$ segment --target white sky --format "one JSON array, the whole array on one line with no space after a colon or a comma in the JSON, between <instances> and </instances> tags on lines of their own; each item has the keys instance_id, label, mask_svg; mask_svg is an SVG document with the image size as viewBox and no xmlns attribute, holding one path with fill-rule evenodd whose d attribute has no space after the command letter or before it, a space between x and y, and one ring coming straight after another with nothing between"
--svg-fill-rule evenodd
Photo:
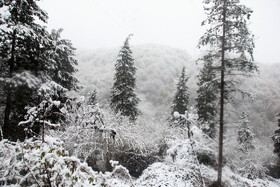
<instances>
[{"instance_id":1,"label":"white sky","mask_svg":"<svg viewBox=\"0 0 280 187\"><path fill-rule=\"evenodd\" d=\"M206 16L203 11L203 7L202 0L41 0L39 4L41 8L47 11L49 16L48 28L52 29L64 28L63 37L71 40L77 49L88 49L118 47L122 45L126 37L131 33L135 34L131 41L131 45L150 43L163 44L172 47L186 49L188 53L194 57L199 54L199 50L196 48L199 38L203 35L205 27L201 27L201 23ZM254 13L251 18L250 28L256 37L255 60L268 63L280 62L280 25L280 0L244 0L241 2L253 9Z\"/></svg>"}]
</instances>

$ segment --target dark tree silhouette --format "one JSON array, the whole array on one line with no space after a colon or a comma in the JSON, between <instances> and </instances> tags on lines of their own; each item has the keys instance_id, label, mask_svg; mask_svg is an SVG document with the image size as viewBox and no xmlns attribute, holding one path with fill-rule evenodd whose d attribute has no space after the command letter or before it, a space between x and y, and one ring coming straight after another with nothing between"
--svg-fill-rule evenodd
<instances>
[{"instance_id":1,"label":"dark tree silhouette","mask_svg":"<svg viewBox=\"0 0 280 187\"><path fill-rule=\"evenodd\" d=\"M116 113L119 113L124 116L128 116L132 121L136 120L136 119L139 114L139 110L137 107L139 100L136 94L135 93L135 83L136 79L135 75L136 71L136 67L134 65L134 60L132 56L132 52L129 45L129 41L131 36L130 34L126 39L119 53L118 58L115 65L116 72L114 78L115 81L111 92L111 105Z\"/></svg>"}]
</instances>

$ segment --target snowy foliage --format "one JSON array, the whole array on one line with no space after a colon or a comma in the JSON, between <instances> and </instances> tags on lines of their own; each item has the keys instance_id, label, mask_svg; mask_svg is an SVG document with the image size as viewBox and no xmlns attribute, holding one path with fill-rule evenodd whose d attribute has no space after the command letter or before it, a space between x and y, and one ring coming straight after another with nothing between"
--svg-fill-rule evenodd
<instances>
[{"instance_id":1,"label":"snowy foliage","mask_svg":"<svg viewBox=\"0 0 280 187\"><path fill-rule=\"evenodd\" d=\"M239 147L240 150L245 153L255 148L254 135L252 132L250 127L249 126L250 121L247 118L244 112L243 112L239 123L237 140Z\"/></svg>"},{"instance_id":2,"label":"snowy foliage","mask_svg":"<svg viewBox=\"0 0 280 187\"><path fill-rule=\"evenodd\" d=\"M130 34L126 39L119 53L118 58L115 65L116 72L114 78L115 81L111 93L111 106L114 110L116 114L119 113L124 116L128 116L132 120L136 120L137 116L138 116L140 111L137 107L139 100L135 92L136 82L135 84L136 78L135 74L136 72L136 68L134 65L134 60L132 56L132 52L129 45L129 40L131 36Z\"/></svg>"},{"instance_id":3,"label":"snowy foliage","mask_svg":"<svg viewBox=\"0 0 280 187\"><path fill-rule=\"evenodd\" d=\"M0 141L0 157L1 161L0 168L0 180L6 184L31 185L39 186L44 184L68 186L72 184L88 186L94 185L101 186L118 187L140 186L206 186L212 183L216 179L215 164L207 162L206 156L216 159L214 141L202 132L199 126L197 113L193 109L188 113L183 115L177 114L179 118L184 119L184 125L188 122L189 128L185 125L173 127L166 125L153 122L154 128L150 124L152 123L145 123L139 119L139 124L131 125L129 120L121 116L118 117L105 111L100 110L97 105L87 105L87 99L81 98L70 105L70 100L62 110L67 119L65 124L61 124L60 131L49 130L47 133L57 137L60 136L64 141L46 136L44 144L40 141L32 139L28 139L21 143L12 143L6 140ZM228 186L276 186L280 184L280 181L267 177L257 161L259 157L258 155L255 160L243 161L239 168L233 168L229 161L224 168L224 183ZM132 178L129 170L119 164L124 160L116 161L112 158L114 154L120 155L131 150L134 155L146 155L153 152L163 146L164 143L167 147L163 149L162 159L156 160L157 162L150 165L143 172L141 176L137 179ZM107 160L111 168L111 172L106 172L102 174L92 170L97 165ZM116 135L115 140L106 133L106 130L113 129L106 126L112 122L118 123L109 127L115 127ZM132 157L130 156L134 163L139 162L141 157ZM258 150L250 155L250 159L262 152ZM98 128L90 130L93 121ZM97 158L96 162L90 162L90 156ZM93 151L94 155L88 154ZM96 153L98 152L102 152L101 155ZM85 160L88 164L84 163Z\"/></svg>"},{"instance_id":4,"label":"snowy foliage","mask_svg":"<svg viewBox=\"0 0 280 187\"><path fill-rule=\"evenodd\" d=\"M58 93L62 93L66 91L67 90L60 85L52 81L46 83L42 84L38 90L38 95L42 97L43 98L42 100L37 106L31 107L27 110L27 114L25 116L25 121L21 121L18 125L25 126L25 130L27 134L32 135L38 135L32 129L34 125L39 124L39 129L42 128L42 141L44 141L45 128L48 127L57 127L61 125L59 124L54 122L52 118L54 112L61 113L60 108L61 101L57 100L54 99L59 97Z\"/></svg>"},{"instance_id":5,"label":"snowy foliage","mask_svg":"<svg viewBox=\"0 0 280 187\"><path fill-rule=\"evenodd\" d=\"M150 166L145 170L140 178L135 181L135 186L141 186L139 187L150 186L188 186L192 187L203 186L209 186L212 182L216 180L216 170L211 166L201 164L197 164L197 159L193 151L198 151L190 146L193 145L197 145L198 148L203 142L195 141L192 144L190 140L177 140L171 141L169 145L168 154L163 162L159 162L155 163ZM225 186L233 187L238 186L246 187L249 186L265 187L268 186L275 187L280 185L280 181L271 178L263 175L263 178L247 178L247 176L239 174L228 166L224 166L223 172L224 176L224 182ZM172 158L172 155L175 151L177 152L175 162ZM253 167L259 167L254 164ZM196 135L204 135L200 133ZM247 168L246 164L243 165Z\"/></svg>"},{"instance_id":6,"label":"snowy foliage","mask_svg":"<svg viewBox=\"0 0 280 187\"><path fill-rule=\"evenodd\" d=\"M187 139L178 139L176 140L171 140L169 143L169 149L167 150L167 154L165 158L164 162L159 163L155 163L150 166L145 170L140 178L136 182L136 186L203 186L204 182L202 178L200 167L194 147L193 147L195 143Z\"/></svg>"},{"instance_id":7,"label":"snowy foliage","mask_svg":"<svg viewBox=\"0 0 280 187\"><path fill-rule=\"evenodd\" d=\"M97 142L96 139L106 136L107 140L109 141L112 134L114 130L104 126L103 118L103 114L97 105L91 106L93 105L87 105L86 99L82 97L76 100L71 101L71 100L66 101L65 106L61 109L62 115L63 113L65 119L61 125L61 129L54 131L50 129L49 133L60 138L66 142L66 146L70 153L84 160L88 158L89 154L93 152L98 143L102 143L103 139Z\"/></svg>"},{"instance_id":8,"label":"snowy foliage","mask_svg":"<svg viewBox=\"0 0 280 187\"><path fill-rule=\"evenodd\" d=\"M94 68L83 67L89 72L90 85L85 89L92 90L90 86L97 88L101 108L96 100L97 92L91 92L89 96L78 99L69 100L64 104L60 99L67 88L77 90L77 80L72 74L76 72L77 61L74 57L74 49L70 41L59 38L62 30L54 31L49 35L45 27L37 24L40 19L43 23L47 21L47 14L37 6L36 1L30 0L0 1L0 37L1 63L0 81L6 85L0 92L5 92L11 89L18 89L11 95L15 95L21 99L12 98L14 105L23 100L19 108L23 108L28 105L27 115L20 125L28 126L29 131L36 125L42 125L43 142L34 137L21 143L4 140L0 142L0 185L15 186L110 186L114 187L149 186L206 186L216 180L216 154L215 139L208 138L213 136L208 133L213 126L214 111L207 120L199 120L200 114L191 108L173 111L175 121L171 125L165 121L167 114L162 113L168 111L175 88L174 77L179 74L182 66L188 61L188 72L183 72L190 76L196 73L194 65L189 60L189 56L183 51L162 46L148 45L133 48L135 52L135 65L125 77L130 76L133 83L129 90L137 91L145 102L138 106L145 111L145 116L138 116L139 109L134 113L138 120L132 123L128 115L124 115L119 111L114 113L106 107L110 93L110 87L113 83L113 63L116 55L112 58L104 51L89 57L86 61L94 65ZM248 127L248 121L243 119L240 123L239 137L234 136L227 138L234 140L229 142L230 150L226 149L226 159L223 170L224 174L224 185L229 186L280 186L280 181L271 178L266 175L267 170L264 166L270 161L271 155L267 150L272 147L262 142L269 136L258 136L260 142L256 143L252 141L253 137L251 131ZM252 104L246 109L259 114L254 116L253 131L262 135L267 135L275 129L270 125L271 114L280 107L272 101L280 101L278 87L271 87L263 77L272 76L277 83L278 74L267 73L257 77L261 81L250 83L238 77L238 82L244 82L242 87L247 87L256 92L258 100ZM251 64L245 67L240 65L252 55L251 38L247 37L251 45L237 46L229 44L228 48L239 51L247 47L247 53L240 57L228 55L234 64L228 63L226 67L231 68L230 75L235 74L237 70L254 70L255 66ZM134 60L130 54L127 39L117 58L117 62L124 60ZM190 79L190 94L181 94L190 97L190 104L194 103L195 79L193 75ZM279 129L273 137L276 152L279 147ZM137 105L139 100L134 93L125 98ZM206 93L208 88L214 86L207 83L201 83L202 93ZM245 106L234 103L230 105L234 112ZM135 87L135 75L136 65L139 71L137 82L138 88ZM17 121L21 113L12 113L11 119ZM87 77L86 72L81 70L80 77ZM186 98L177 103L186 106ZM207 98L214 102L214 97L208 95ZM235 44L242 43L237 36ZM208 17L208 21L212 23L216 20ZM125 70L132 64L127 64L123 66ZM113 89L118 96L120 89ZM248 9L240 15L252 12ZM213 0L205 0L206 4L213 2ZM234 28L230 34L236 35ZM124 82L120 81L119 87L123 86ZM215 106L215 103L210 103L210 108ZM261 93L260 86L266 90ZM229 121L237 116L231 115ZM210 44L215 44L211 37ZM234 5L235 1L227 1ZM121 65L116 64L116 70ZM181 92L183 87L178 85ZM241 15L236 18L232 17L232 22ZM105 172L99 173L93 170Z\"/></svg>"},{"instance_id":9,"label":"snowy foliage","mask_svg":"<svg viewBox=\"0 0 280 187\"><path fill-rule=\"evenodd\" d=\"M200 39L199 43L199 47L206 46L211 48L207 55L213 57L218 63L217 67L219 68L220 75L219 79L220 91L220 119L219 146L218 170L217 185L221 185L222 179L223 146L224 133L223 129L225 120L224 115L225 111L224 107L227 99L227 94L236 91L237 79L236 74L249 75L258 69L253 62L254 61L253 52L254 46L253 35L248 28L248 22L253 11L245 6L240 4L239 0L235 1L219 0L204 0L204 10L207 17L202 23L202 25L208 25L208 28L204 34Z\"/></svg>"},{"instance_id":10,"label":"snowy foliage","mask_svg":"<svg viewBox=\"0 0 280 187\"><path fill-rule=\"evenodd\" d=\"M200 60L204 61L204 64L198 76L198 81L197 85L199 86L197 93L196 102L197 102L196 106L200 122L203 126L203 128L204 132L208 134L211 138L214 138L216 134L215 124L217 116L218 104L218 91L219 91L218 87L219 85L216 76L217 73L213 64L214 59L206 55L201 59Z\"/></svg>"},{"instance_id":11,"label":"snowy foliage","mask_svg":"<svg viewBox=\"0 0 280 187\"><path fill-rule=\"evenodd\" d=\"M52 32L52 34L48 33L46 25L48 17L46 12L40 9L37 4L37 0L14 0L10 1L0 1L0 52L1 68L0 77L1 87L4 96L0 98L1 105L5 105L5 112L3 125L3 131L4 137L11 140L24 139L21 132L22 128L17 125L23 118L25 112L24 107L28 105L31 106L37 105L43 100L42 95L37 96L37 89L43 84L49 81L53 81L70 90L77 88L77 80L73 75L76 71L77 60L74 59L74 49L70 41L66 40L60 39L61 30ZM59 100L62 100L61 90L59 93Z\"/></svg>"},{"instance_id":12,"label":"snowy foliage","mask_svg":"<svg viewBox=\"0 0 280 187\"><path fill-rule=\"evenodd\" d=\"M45 83L40 86L37 92L38 92L38 95L46 99L55 97L59 97L59 94L63 93L67 91L68 90L59 84L53 81L49 81Z\"/></svg>"},{"instance_id":13,"label":"snowy foliage","mask_svg":"<svg viewBox=\"0 0 280 187\"><path fill-rule=\"evenodd\" d=\"M179 114L183 114L188 110L189 100L188 86L187 85L188 77L185 73L185 67L183 67L179 80L177 84L177 91L176 91L172 105L172 115L175 111L181 113Z\"/></svg>"},{"instance_id":14,"label":"snowy foliage","mask_svg":"<svg viewBox=\"0 0 280 187\"><path fill-rule=\"evenodd\" d=\"M142 171L149 163L159 159L156 154L161 151L165 135L168 127L167 123L159 123L153 122L153 126L150 122L139 119L136 123L131 123L129 119L121 115L115 115L112 111L102 110L100 109L98 104L94 105L88 105L88 100L83 98L75 100L67 101L65 105L61 110L65 119L58 130L49 130L48 133L53 136L62 139L65 143L65 145L70 154L88 162L95 169L99 171L107 171L112 169L109 160L118 160L123 165L127 167L133 175L140 175ZM155 132L155 136L151 136L150 132Z\"/></svg>"},{"instance_id":15,"label":"snowy foliage","mask_svg":"<svg viewBox=\"0 0 280 187\"><path fill-rule=\"evenodd\" d=\"M266 173L269 171L266 167L271 161L276 159L274 159L270 154L272 153L267 153L259 146L254 149L249 150L246 152L242 152L239 148L237 142L231 142L232 147L231 150L226 150L225 156L226 160L226 165L234 172L245 178L252 180L269 178ZM270 160L266 159L268 158L272 159ZM237 146L232 146L235 144Z\"/></svg>"},{"instance_id":16,"label":"snowy foliage","mask_svg":"<svg viewBox=\"0 0 280 187\"><path fill-rule=\"evenodd\" d=\"M70 90L76 90L76 91L80 89L80 86L78 86L78 79L74 76L72 75L77 71L76 67L78 63L75 57L75 49L72 45L71 41L66 39L62 39L61 36L63 29L60 29L56 30L52 30L50 35L51 43L51 48L53 49L48 52L50 57L50 63L48 68L52 70L51 71L50 75L54 81L61 85L67 89Z\"/></svg>"},{"instance_id":17,"label":"snowy foliage","mask_svg":"<svg viewBox=\"0 0 280 187\"><path fill-rule=\"evenodd\" d=\"M68 152L63 147L63 142L57 139L47 136L44 143L30 139L28 139L21 143L12 143L6 140L0 141L1 152L0 156L1 162L1 181L8 185L17 184L23 186L43 186L45 185L54 186L89 185L97 184L97 181L102 181L97 172L94 172L86 163L80 162L80 160L74 157L69 157Z\"/></svg>"},{"instance_id":18,"label":"snowy foliage","mask_svg":"<svg viewBox=\"0 0 280 187\"><path fill-rule=\"evenodd\" d=\"M130 47L133 52L133 57L135 60L135 67L137 67L137 86L135 89L141 100L139 107L143 115L154 117L154 115L161 115L162 112L166 113L166 112L170 113L170 106L175 94L177 81L175 79L180 73L183 66L187 64L186 75L191 76L188 82L191 87L195 84L195 72L196 67L195 62L191 61L188 53L184 50L176 49L165 46L152 44L132 46ZM82 93L83 95L94 89L98 89L98 102L102 105L106 106L110 98L111 85L114 83L113 77L115 72L114 63L119 52L119 49L112 48L114 49L102 49L87 51L81 51L76 55L79 60L79 63L77 75L80 81L85 87ZM190 96L194 95L193 89L190 89Z\"/></svg>"},{"instance_id":19,"label":"snowy foliage","mask_svg":"<svg viewBox=\"0 0 280 187\"><path fill-rule=\"evenodd\" d=\"M200 39L199 44L200 47L205 46L211 46L213 50L211 53L215 52L211 55L220 61L223 52L225 55L225 67L226 76L236 75L236 73L241 72L247 73L255 71L257 69L255 64L253 64L254 59L253 56L254 43L253 39L253 35L248 28L247 23L249 22L251 15L253 11L245 6L240 4L240 1L231 1L209 0L204 0L204 10L208 17L202 22L202 25L208 25L209 27L205 33ZM226 14L223 20L223 14L226 9ZM224 47L221 50L222 42ZM221 40L221 37L224 37L224 40ZM227 41L224 44L223 41Z\"/></svg>"},{"instance_id":20,"label":"snowy foliage","mask_svg":"<svg viewBox=\"0 0 280 187\"><path fill-rule=\"evenodd\" d=\"M170 113L170 104L174 98L177 83L174 77L178 76L183 66L187 66L186 73L190 77L188 81L188 85L190 93L190 104L195 106L194 98L196 97L198 68L202 67L202 63L195 64L185 50L175 49L170 47L152 44L131 46L134 56L137 69L137 92L142 101L139 104L142 114L149 117L162 117L162 113ZM240 115L240 111L244 111L251 116L250 120L252 125L252 131L256 136L256 138L265 144L265 148L271 145L271 137L275 131L274 114L279 113L280 105L276 103L280 103L280 87L270 85L277 85L280 80L278 73L280 70L280 64L270 64L264 63L258 63L259 69L259 73L250 78L246 78L239 76L236 77L241 84L239 88L247 91L253 94L254 100L245 103L239 95L233 95L237 102L228 104L227 111L234 111L227 117L229 122L236 122ZM79 51L78 55L79 63L77 75L80 81L85 87L81 93L85 95L93 89L97 89L98 101L102 107L107 106L110 99L110 90L113 83L114 69L114 64L119 48L103 49L84 51Z\"/></svg>"},{"instance_id":21,"label":"snowy foliage","mask_svg":"<svg viewBox=\"0 0 280 187\"><path fill-rule=\"evenodd\" d=\"M13 88L15 88L21 86L27 86L29 88L36 88L41 84L41 80L29 71L25 71L25 72L16 73L12 78L5 78L0 77L0 82L2 82L2 84L8 85Z\"/></svg>"},{"instance_id":22,"label":"snowy foliage","mask_svg":"<svg viewBox=\"0 0 280 187\"><path fill-rule=\"evenodd\" d=\"M127 169L121 166L116 162L110 161L114 170L103 174L92 170L87 163L81 161L75 157L69 156L68 152L64 149L64 143L60 140L52 137L46 136L46 141L43 143L40 141L32 139L27 139L23 142L10 142L7 140L2 140L0 143L0 179L1 185L8 186L106 186L111 187L122 186L129 186L133 185L132 179Z\"/></svg>"},{"instance_id":23,"label":"snowy foliage","mask_svg":"<svg viewBox=\"0 0 280 187\"><path fill-rule=\"evenodd\" d=\"M231 168L232 171L237 173L243 177L252 180L268 178L266 174L268 171L266 167L274 159L271 154L272 151L269 151L270 148L266 148L255 140L254 136L249 125L250 122L244 112L243 112L238 123L236 124L237 130L233 129L226 134L225 145L225 151L226 165Z\"/></svg>"},{"instance_id":24,"label":"snowy foliage","mask_svg":"<svg viewBox=\"0 0 280 187\"><path fill-rule=\"evenodd\" d=\"M97 103L97 91L95 90L91 91L93 92L88 93L88 98L87 99L88 103L86 104L91 105L96 105Z\"/></svg>"},{"instance_id":25,"label":"snowy foliage","mask_svg":"<svg viewBox=\"0 0 280 187\"><path fill-rule=\"evenodd\" d=\"M35 23L35 19L38 18L41 22L46 23L48 18L47 13L39 8L39 7L34 0L30 1L24 0L20 0L22 1L9 1L1 2L1 13L3 9L3 16L0 17L1 19L1 32L5 32L6 34L11 33L15 30L19 33L19 37L28 36L33 38L34 39L38 40L43 39L43 38L40 32L39 31L33 28L44 28L39 25L40 24ZM7 38L9 38L8 35Z\"/></svg>"},{"instance_id":26,"label":"snowy foliage","mask_svg":"<svg viewBox=\"0 0 280 187\"><path fill-rule=\"evenodd\" d=\"M193 143L193 151L195 151L198 161L203 164L207 165L216 166L216 155L214 151L215 146L214 145L214 140L210 139L208 135L204 133L201 126L199 125L198 120L198 116L195 109L192 107L190 107L190 111L183 115L179 115L175 120L175 125L176 123L180 124L174 126L178 128L178 127L183 129L183 137L188 137ZM179 138L180 136L176 137Z\"/></svg>"}]
</instances>

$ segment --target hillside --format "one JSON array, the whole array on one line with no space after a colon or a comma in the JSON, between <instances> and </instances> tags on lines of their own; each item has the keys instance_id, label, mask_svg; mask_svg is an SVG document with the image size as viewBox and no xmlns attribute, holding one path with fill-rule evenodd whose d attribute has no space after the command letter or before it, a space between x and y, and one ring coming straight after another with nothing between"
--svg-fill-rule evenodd
<instances>
[{"instance_id":1,"label":"hillside","mask_svg":"<svg viewBox=\"0 0 280 187\"><path fill-rule=\"evenodd\" d=\"M144 45L132 46L132 50L137 68L137 92L141 98L140 107L143 114L152 117L158 114L165 113L169 113L171 104L175 91L178 76L183 66L186 66L186 72L190 77L188 84L190 91L190 96L191 104L194 105L194 100L197 88L196 83L199 70L198 66L186 51L165 46L150 44ZM280 64L263 64L259 63L259 73L250 78L239 78L241 83L240 88L249 92L253 95L253 100L243 101L239 97L238 102L229 106L229 110L233 110L230 121L237 122L239 114L243 111L248 113L254 132L258 137L263 136L268 141L276 127L274 116L280 109L280 83L280 78L278 75L280 68ZM110 99L110 90L113 84L114 68L115 61L117 57L119 49L115 48L113 49L102 49L91 51L82 51L78 52L78 56L79 64L77 76L84 87L81 94L85 94L96 87L98 93L98 100L101 106L103 105L108 106Z\"/></svg>"},{"instance_id":2,"label":"hillside","mask_svg":"<svg viewBox=\"0 0 280 187\"><path fill-rule=\"evenodd\" d=\"M195 87L196 66L195 62L191 61L191 57L184 50L176 49L165 46L146 44L148 45L132 46L133 56L135 60L135 65L137 69L136 77L137 91L141 99L140 106L142 113L154 116L158 111L159 113L168 111L171 105L173 94L174 96L177 81L177 77L184 66L186 66L186 72L190 77L189 83L191 88ZM103 49L92 51L83 51L78 53L79 67L78 66L79 71L77 75L81 83L85 87L82 93L85 94L92 89L96 88L98 92L98 100L101 105L107 105L110 100L110 90L113 84L114 70L115 61L117 57L119 49L115 48L116 49ZM192 89L191 95L194 96L194 89Z\"/></svg>"}]
</instances>

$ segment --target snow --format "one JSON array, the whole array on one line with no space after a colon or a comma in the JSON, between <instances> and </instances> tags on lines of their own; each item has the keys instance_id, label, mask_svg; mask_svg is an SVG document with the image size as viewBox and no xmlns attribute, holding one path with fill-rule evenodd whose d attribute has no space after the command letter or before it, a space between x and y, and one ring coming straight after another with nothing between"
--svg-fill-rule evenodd
<instances>
[{"instance_id":1,"label":"snow","mask_svg":"<svg viewBox=\"0 0 280 187\"><path fill-rule=\"evenodd\" d=\"M173 115L175 119L178 119L180 116L179 112L175 111Z\"/></svg>"},{"instance_id":2,"label":"snow","mask_svg":"<svg viewBox=\"0 0 280 187\"><path fill-rule=\"evenodd\" d=\"M190 112L182 115L177 112L173 114L174 118L184 118L189 124L192 138L186 139L186 128L179 129L168 129L162 121L157 122L148 120L144 123L140 122L132 124L119 116L113 116L106 111L105 114L106 118L103 118L103 113L98 106L91 108L84 106L85 97L81 96L76 102L79 106L74 113L64 107L60 111L67 117L66 131L49 131L48 134L56 134L58 138L46 136L44 143L35 139L28 139L23 142L10 142L4 139L0 143L0 181L15 179L22 186L27 180L30 185L43 184L42 168L46 171L52 172L51 182L55 182L56 178L61 175L65 186L73 184L80 186L100 185L113 186L197 186L211 183L216 180L216 170L211 166L207 166L198 163L198 154L204 153L208 155L212 154L216 157L212 143L203 133L197 125L197 116L195 112ZM161 67L178 61L185 63L186 54L175 53L170 56L166 56L167 52L162 55L151 55L153 50L147 49L143 54L139 53L136 59L137 64L149 67L138 71L141 79L139 89L142 93L150 93L145 99L153 105L151 113L159 112L154 108L169 108L159 103L167 103L162 98L167 99L172 92L173 78L179 65L169 66L172 72L157 67L151 61L157 62ZM110 145L115 149L126 147L125 151L132 150L143 155L158 149L164 143L168 144L161 160L150 165L138 179L132 179L128 170L117 161L109 160L113 168L112 172L99 173L91 169L84 161L79 154L88 154L97 147L107 153ZM12 79L0 79L16 86L26 83L31 89L41 85L38 91L39 95L47 99L35 107L29 108L27 119L19 124L24 125L29 123L38 122L57 128L60 124L54 124L36 117L41 109L48 103L52 106L58 107L62 105L59 101L55 101L50 98L57 95L57 91L67 91L55 82L46 82L42 84L31 72L25 72L14 75ZM228 162L223 169L223 180L227 186L280 186L280 181L267 176L251 179L246 169L242 171L232 167ZM91 68L85 67L89 73L88 85L97 85L100 89L103 101L108 98L107 91L112 79L108 69L112 69L110 65L105 64L108 68L104 68L104 62L110 64L111 60L104 60L100 63L90 63L97 67L96 71L103 70L97 73L93 73ZM25 25L17 25L9 29L18 29L22 34L34 37L40 37ZM106 135L113 130L117 132L116 139L112 140ZM245 160L245 166L259 167L256 162ZM95 126L104 133L92 131ZM57 49L64 50L64 46L60 45ZM142 80L152 80L150 83ZM0 29L5 29L1 24ZM96 121L96 126L91 125ZM185 56L178 59L177 56ZM95 61L89 58L89 62ZM8 17L8 14L1 14ZM68 153L72 151L72 156ZM160 71L162 75L158 76Z\"/></svg>"},{"instance_id":3,"label":"snow","mask_svg":"<svg viewBox=\"0 0 280 187\"><path fill-rule=\"evenodd\" d=\"M6 83L8 83L15 87L22 85L26 85L30 88L35 88L39 85L41 84L40 80L34 75L30 72L29 71L25 71L23 72L14 74L14 75L11 79L9 78L6 79Z\"/></svg>"},{"instance_id":4,"label":"snow","mask_svg":"<svg viewBox=\"0 0 280 187\"><path fill-rule=\"evenodd\" d=\"M144 187L149 186L153 187L166 186L187 186L191 187L202 186L207 186L217 179L217 171L211 166L202 165L198 161L198 154L204 153L208 154L212 152L211 144L207 138L195 123L195 115L189 113L187 120L191 121L191 125L190 129L192 133L191 139L186 139L186 130L182 136L167 139L167 144L168 148L164 157L161 162L157 162L152 164L145 169L139 178L134 179L129 175L129 171L124 167L120 165L118 161L110 160L113 170L112 172L99 173L93 170L84 162L74 156L70 156L67 150L65 150L65 143L58 138L46 136L44 144L37 140L28 139L23 142L12 143L6 140L0 141L0 160L2 163L0 166L0 180L4 181L12 178L16 176L18 178L19 184L28 181L36 183L32 175L36 176L37 183L40 183L44 176L40 174L39 168L44 168L53 173L50 181L55 182L58 175L62 176L62 183L68 186L72 184L79 185L90 186L94 184L98 186L104 185L110 187ZM280 180L273 179L269 177L265 176L261 178L251 179L227 166L223 166L223 181L225 185L231 187L240 186L275 187L280 185ZM28 175L23 175L19 172L28 166L31 171ZM17 159L19 154L24 154L24 160ZM77 143L74 143L75 150L81 145ZM45 168L44 163L48 163L48 167ZM73 140L69 142L73 145ZM74 170L70 169L75 166Z\"/></svg>"},{"instance_id":5,"label":"snow","mask_svg":"<svg viewBox=\"0 0 280 187\"><path fill-rule=\"evenodd\" d=\"M141 177L136 181L135 186L144 187L149 187L170 186L177 186L179 187L192 186L190 180L188 180L188 177L186 173L186 170L181 167L174 165L168 165L164 163L154 163L154 164L149 167L149 168L145 170Z\"/></svg>"},{"instance_id":6,"label":"snow","mask_svg":"<svg viewBox=\"0 0 280 187\"><path fill-rule=\"evenodd\" d=\"M10 179L17 178L19 184L27 185L30 184L44 184L45 176L46 178L45 172L48 171L51 176L50 181L53 185L55 184L59 184L68 186L72 184L79 185L90 185L91 182L88 180L91 178L102 181L100 180L104 177L93 171L86 163L81 163L80 160L74 157L69 157L67 151L63 147L63 142L55 138L47 136L45 142L36 141L29 139L22 143L17 143L11 147L11 143L5 140L0 143L1 150L3 150L5 154L1 154L0 159L4 161L7 160L5 163L1 165L0 169L3 169L9 171L4 173L4 175L1 175L1 181L5 181ZM11 164L12 168L8 166Z\"/></svg>"},{"instance_id":7,"label":"snow","mask_svg":"<svg viewBox=\"0 0 280 187\"><path fill-rule=\"evenodd\" d=\"M57 92L61 92L59 91L65 92L68 90L66 89L60 85L53 81L48 81L44 83L43 83L38 90L38 94L47 98L53 96L57 96ZM56 104L58 103L56 102L55 102Z\"/></svg>"},{"instance_id":8,"label":"snow","mask_svg":"<svg viewBox=\"0 0 280 187\"><path fill-rule=\"evenodd\" d=\"M117 161L110 160L110 163L113 168L115 168L118 164L119 166L119 162Z\"/></svg>"},{"instance_id":9,"label":"snow","mask_svg":"<svg viewBox=\"0 0 280 187\"><path fill-rule=\"evenodd\" d=\"M194 187L204 185L208 186L212 182L216 180L217 175L217 171L211 167L197 164L196 159L194 155L192 155L190 143L188 140L173 141L173 145L167 152L169 153L164 162L155 163L150 166L145 170L140 178L135 181L135 186L142 186L140 187L149 186L185 186ZM269 178L260 179L260 178L254 180L243 177L235 172L233 172L227 165L223 169L223 180L226 186L232 187L239 186L272 187L280 186L280 180L273 179ZM170 154L175 153L174 149L178 151L178 156L174 163L170 157ZM203 185L200 179L200 172L203 179Z\"/></svg>"},{"instance_id":10,"label":"snow","mask_svg":"<svg viewBox=\"0 0 280 187\"><path fill-rule=\"evenodd\" d=\"M57 106L56 107L60 106L61 102L59 101L53 101L53 105Z\"/></svg>"},{"instance_id":11,"label":"snow","mask_svg":"<svg viewBox=\"0 0 280 187\"><path fill-rule=\"evenodd\" d=\"M145 170L140 178L136 182L136 186L200 186L203 182L200 175L200 167L197 163L197 159L193 151L191 144L189 140L176 140L171 142L171 148L167 150L167 155L163 163L155 163L150 166ZM175 159L172 158L175 157Z\"/></svg>"}]
</instances>

